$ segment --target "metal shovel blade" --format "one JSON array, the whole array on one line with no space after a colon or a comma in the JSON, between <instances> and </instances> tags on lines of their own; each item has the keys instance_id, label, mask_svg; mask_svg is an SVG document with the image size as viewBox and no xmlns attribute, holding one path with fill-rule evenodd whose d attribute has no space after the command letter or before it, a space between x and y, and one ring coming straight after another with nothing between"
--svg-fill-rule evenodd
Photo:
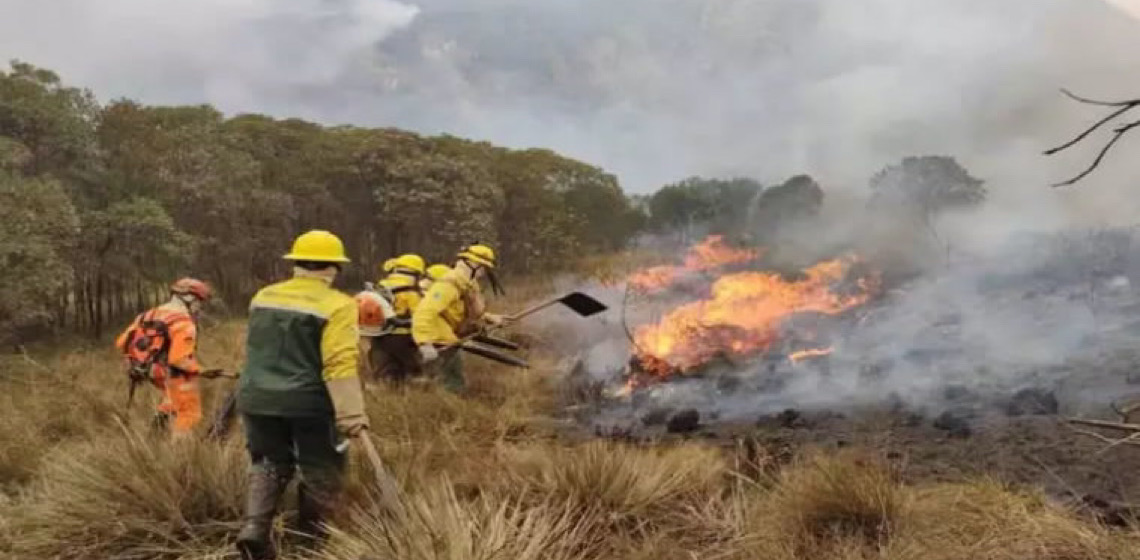
<instances>
[{"instance_id":1,"label":"metal shovel blade","mask_svg":"<svg viewBox=\"0 0 1140 560\"><path fill-rule=\"evenodd\" d=\"M573 292L561 298L560 302L581 316L588 317L606 310L608 307L596 299L582 292Z\"/></svg>"}]
</instances>

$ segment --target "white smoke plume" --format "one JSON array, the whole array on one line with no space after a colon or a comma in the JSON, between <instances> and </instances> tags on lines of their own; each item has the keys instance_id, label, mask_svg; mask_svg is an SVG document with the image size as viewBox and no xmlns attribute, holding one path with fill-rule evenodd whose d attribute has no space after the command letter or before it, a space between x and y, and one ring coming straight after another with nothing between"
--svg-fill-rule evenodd
<instances>
[{"instance_id":1,"label":"white smoke plume","mask_svg":"<svg viewBox=\"0 0 1140 560\"><path fill-rule=\"evenodd\" d=\"M22 60L57 71L70 84L91 88L101 99L127 97L146 103L211 103L228 112L264 112L283 117L290 116L324 119L338 102L336 90L360 66L368 67L375 56L376 45L394 31L411 24L419 9L395 0L112 0L94 2L83 0L0 0L0 58ZM357 116L368 119L368 107L358 107Z\"/></svg>"},{"instance_id":2,"label":"white smoke plume","mask_svg":"<svg viewBox=\"0 0 1140 560\"><path fill-rule=\"evenodd\" d=\"M829 190L863 191L873 171L906 155L932 153L958 156L973 173L990 181L997 212L1018 211L1008 220L1062 224L1077 219L1127 221L1138 209L1135 197L1121 196L1120 180L1135 175L1135 158L1116 156L1076 194L1051 192L1043 186L1081 169L1089 150L1053 160L1039 154L1098 116L1058 95L1060 86L1107 98L1133 96L1140 88L1133 55L1140 45L1137 22L1104 2L1085 0L663 0L169 0L0 0L0 57L17 58L60 71L68 82L89 86L103 98L127 96L149 103L211 103L228 112L257 111L334 123L397 126L476 137L514 146L546 146L600 165L618 174L628 188L640 193L688 175L750 175L770 183L797 173L811 173ZM1118 150L1137 149L1126 141Z\"/></svg>"}]
</instances>

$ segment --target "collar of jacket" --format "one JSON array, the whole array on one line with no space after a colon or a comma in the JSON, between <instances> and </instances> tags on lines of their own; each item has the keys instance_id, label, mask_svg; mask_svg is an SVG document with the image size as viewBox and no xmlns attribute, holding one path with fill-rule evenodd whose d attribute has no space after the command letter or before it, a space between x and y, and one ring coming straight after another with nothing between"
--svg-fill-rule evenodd
<instances>
[{"instance_id":1,"label":"collar of jacket","mask_svg":"<svg viewBox=\"0 0 1140 560\"><path fill-rule=\"evenodd\" d=\"M190 314L189 306L176 295L172 295L170 300L161 306L167 310L181 313Z\"/></svg>"},{"instance_id":2,"label":"collar of jacket","mask_svg":"<svg viewBox=\"0 0 1140 560\"><path fill-rule=\"evenodd\" d=\"M460 270L456 269L451 271L437 281L447 282L453 285L461 292L465 292L471 289L474 282Z\"/></svg>"},{"instance_id":3,"label":"collar of jacket","mask_svg":"<svg viewBox=\"0 0 1140 560\"><path fill-rule=\"evenodd\" d=\"M310 279L322 281L326 284L331 284L335 278L336 274L336 268L331 268L320 271L313 271L298 267L293 267L293 278L298 279Z\"/></svg>"}]
</instances>

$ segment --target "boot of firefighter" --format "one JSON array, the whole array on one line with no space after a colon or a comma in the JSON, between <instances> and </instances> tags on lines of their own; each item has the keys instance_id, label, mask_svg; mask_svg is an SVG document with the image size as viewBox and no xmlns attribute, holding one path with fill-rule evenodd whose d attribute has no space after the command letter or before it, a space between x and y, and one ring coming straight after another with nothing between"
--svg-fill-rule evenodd
<instances>
[{"instance_id":1,"label":"boot of firefighter","mask_svg":"<svg viewBox=\"0 0 1140 560\"><path fill-rule=\"evenodd\" d=\"M272 468L258 466L251 470L249 477L249 485L242 528L239 532L236 545L243 560L275 560L276 551L272 538L273 522L282 496L288 484L289 476L277 472Z\"/></svg>"},{"instance_id":2,"label":"boot of firefighter","mask_svg":"<svg viewBox=\"0 0 1140 560\"><path fill-rule=\"evenodd\" d=\"M298 485L298 532L310 540L311 548L315 548L327 538L328 534L326 524L335 509L340 486L334 481L330 480L315 481L311 482L302 480Z\"/></svg>"}]
</instances>

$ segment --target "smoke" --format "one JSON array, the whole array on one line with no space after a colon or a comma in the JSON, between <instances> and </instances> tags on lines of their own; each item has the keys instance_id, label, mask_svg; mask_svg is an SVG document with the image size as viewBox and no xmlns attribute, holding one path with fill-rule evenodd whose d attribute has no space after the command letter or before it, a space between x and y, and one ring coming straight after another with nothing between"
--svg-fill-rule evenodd
<instances>
[{"instance_id":1,"label":"smoke","mask_svg":"<svg viewBox=\"0 0 1140 560\"><path fill-rule=\"evenodd\" d=\"M1051 162L1039 153L1096 116L1055 93L1062 85L1104 97L1123 97L1140 90L1140 80L1124 53L1137 52L1137 23L1104 3L1085 0L861 0L420 0L209 0L193 2L131 0L85 1L0 0L0 54L59 70L70 82L90 86L102 97L130 96L151 103L212 103L226 111L257 111L334 123L395 126L481 138L514 146L547 146L616 172L628 188L641 193L688 175L749 175L770 182L801 172L818 177L827 189L862 190L873 171L908 154L955 154L976 174L995 184L995 205L1024 213L1026 201L1054 214L1127 216L1137 204L1110 188L1136 169L1132 158L1113 158L1080 197L1051 194L1040 187L1081 167L1088 152Z\"/></svg>"},{"instance_id":2,"label":"smoke","mask_svg":"<svg viewBox=\"0 0 1140 560\"><path fill-rule=\"evenodd\" d=\"M255 112L320 119L330 116L328 109L342 101L337 88L362 65L367 67L374 58L375 46L394 31L411 24L419 9L395 0L112 0L93 2L82 0L4 0L0 2L0 57L27 61L59 72L66 82L90 88L101 98L129 97L147 103L211 103L227 112ZM367 109L362 107L357 114L367 119Z\"/></svg>"}]
</instances>

